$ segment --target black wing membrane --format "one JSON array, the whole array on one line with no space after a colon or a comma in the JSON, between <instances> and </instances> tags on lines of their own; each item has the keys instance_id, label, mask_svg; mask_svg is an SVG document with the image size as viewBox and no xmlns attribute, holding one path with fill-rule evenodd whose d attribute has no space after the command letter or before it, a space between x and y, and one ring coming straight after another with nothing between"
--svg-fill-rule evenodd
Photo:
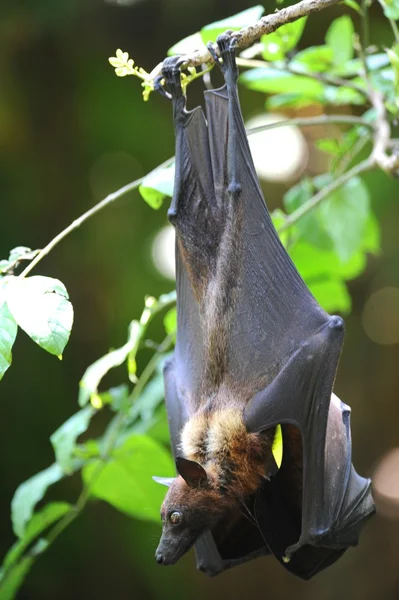
<instances>
[{"instance_id":1,"label":"black wing membrane","mask_svg":"<svg viewBox=\"0 0 399 600\"><path fill-rule=\"evenodd\" d=\"M358 476L352 467L349 409L331 394L343 340L343 321L338 317L331 317L320 307L307 288L278 238L264 201L251 156L238 99L235 55L228 36L218 38L225 87L205 93L206 119L201 108L186 112L177 59L167 59L164 74L173 98L176 138L176 167L175 190L169 215L176 228L176 248L178 329L175 356L165 369L166 398L173 448L175 455L182 426L200 404L211 340L209 320L218 320L210 311L209 291L223 304L227 297L234 308L226 333L224 375L237 388L254 390L244 414L246 428L252 432L260 432L279 424L283 426L284 456L281 468L249 501L250 520L244 515L234 523L222 523L218 531L206 532L195 545L198 567L210 575L260 555L273 553L288 570L306 580L339 558L348 546L356 544L363 524L374 510L369 481ZM226 223L233 223L237 239L231 255L226 254L231 275L218 297L216 292ZM293 427L300 433L300 457L293 452L298 445L290 446Z\"/></svg>"}]
</instances>

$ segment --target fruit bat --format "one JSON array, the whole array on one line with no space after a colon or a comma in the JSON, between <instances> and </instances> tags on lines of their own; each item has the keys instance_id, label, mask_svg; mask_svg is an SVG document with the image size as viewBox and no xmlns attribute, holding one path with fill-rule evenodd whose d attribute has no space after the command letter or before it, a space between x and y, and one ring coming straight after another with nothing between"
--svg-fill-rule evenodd
<instances>
[{"instance_id":1,"label":"fruit bat","mask_svg":"<svg viewBox=\"0 0 399 600\"><path fill-rule=\"evenodd\" d=\"M226 81L222 88L205 92L205 114L201 107L187 112L180 76L181 59L174 57L164 60L163 77L172 100L176 142L175 189L168 215L176 230L177 335L175 353L164 369L166 404L177 477L172 480L154 479L169 486L161 511L164 529L155 557L160 564L173 564L193 545L199 570L211 575L261 555L273 554L287 570L306 580L337 560L349 546L356 545L363 525L374 511L369 481L357 475L351 462L350 411L332 392L344 334L343 319L328 315L310 294L275 232L255 171L241 113L237 87L238 74L232 37L228 32L217 39L218 52L210 47ZM273 445L282 437L282 463L277 465Z\"/></svg>"}]
</instances>

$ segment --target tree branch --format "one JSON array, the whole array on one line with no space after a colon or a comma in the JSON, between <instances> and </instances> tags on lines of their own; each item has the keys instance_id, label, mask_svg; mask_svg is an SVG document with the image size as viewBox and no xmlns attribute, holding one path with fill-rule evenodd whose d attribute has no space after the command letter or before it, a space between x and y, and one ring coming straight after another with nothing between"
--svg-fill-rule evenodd
<instances>
[{"instance_id":1,"label":"tree branch","mask_svg":"<svg viewBox=\"0 0 399 600\"><path fill-rule=\"evenodd\" d=\"M263 35L271 33L275 31L283 25L297 20L305 16L312 14L339 3L340 0L302 0L296 4L287 7L265 16L253 24L233 33L232 36L236 41L236 46L238 50L242 50L251 46ZM205 63L210 64L214 62L213 57L205 46L185 56L184 67L193 66L199 66ZM151 76L154 78L162 72L162 67L163 63L159 63L151 72Z\"/></svg>"}]
</instances>

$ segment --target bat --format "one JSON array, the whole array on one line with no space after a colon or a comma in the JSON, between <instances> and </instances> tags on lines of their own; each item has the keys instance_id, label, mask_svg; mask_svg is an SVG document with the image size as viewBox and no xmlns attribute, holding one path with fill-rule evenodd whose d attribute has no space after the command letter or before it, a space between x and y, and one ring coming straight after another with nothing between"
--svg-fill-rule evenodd
<instances>
[{"instance_id":1,"label":"bat","mask_svg":"<svg viewBox=\"0 0 399 600\"><path fill-rule=\"evenodd\" d=\"M332 392L344 335L343 319L328 315L311 295L277 236L261 192L247 140L237 90L238 72L231 32L218 37L219 55L210 47L226 81L222 88L205 92L205 113L201 107L188 112L180 81L181 59L175 56L165 60L162 75L172 98L176 145L175 189L168 215L176 230L177 336L174 354L164 368L166 406L177 475L174 479L153 478L169 487L161 509L163 532L156 554L158 564L173 564L194 545L198 569L212 576L255 557L273 554L288 571L306 580L337 560L349 546L356 545L362 527L374 511L369 480L358 476L351 461L350 410Z\"/></svg>"}]
</instances>

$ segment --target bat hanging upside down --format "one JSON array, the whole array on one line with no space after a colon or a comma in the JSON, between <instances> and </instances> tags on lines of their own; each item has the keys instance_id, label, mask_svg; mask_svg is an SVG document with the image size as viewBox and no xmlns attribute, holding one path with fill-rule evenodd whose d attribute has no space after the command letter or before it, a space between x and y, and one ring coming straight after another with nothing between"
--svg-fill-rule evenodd
<instances>
[{"instance_id":1,"label":"bat hanging upside down","mask_svg":"<svg viewBox=\"0 0 399 600\"><path fill-rule=\"evenodd\" d=\"M257 556L272 554L291 572L306 580L337 560L348 546L356 545L362 525L374 512L369 480L359 477L351 464L350 409L332 393L345 328L340 317L328 315L315 301L280 242L271 221L254 168L241 113L237 88L238 72L230 33L218 37L219 58L211 48L226 80L222 88L205 92L205 114L200 107L188 113L180 82L180 59L175 56L164 61L163 76L172 98L176 140L176 169L174 194L168 215L176 230L177 313L178 319L176 350L164 370L167 412L178 477L171 480L154 478L170 487L161 508L163 531L155 559L162 565L173 564L194 545L198 568L211 576Z\"/></svg>"}]
</instances>

